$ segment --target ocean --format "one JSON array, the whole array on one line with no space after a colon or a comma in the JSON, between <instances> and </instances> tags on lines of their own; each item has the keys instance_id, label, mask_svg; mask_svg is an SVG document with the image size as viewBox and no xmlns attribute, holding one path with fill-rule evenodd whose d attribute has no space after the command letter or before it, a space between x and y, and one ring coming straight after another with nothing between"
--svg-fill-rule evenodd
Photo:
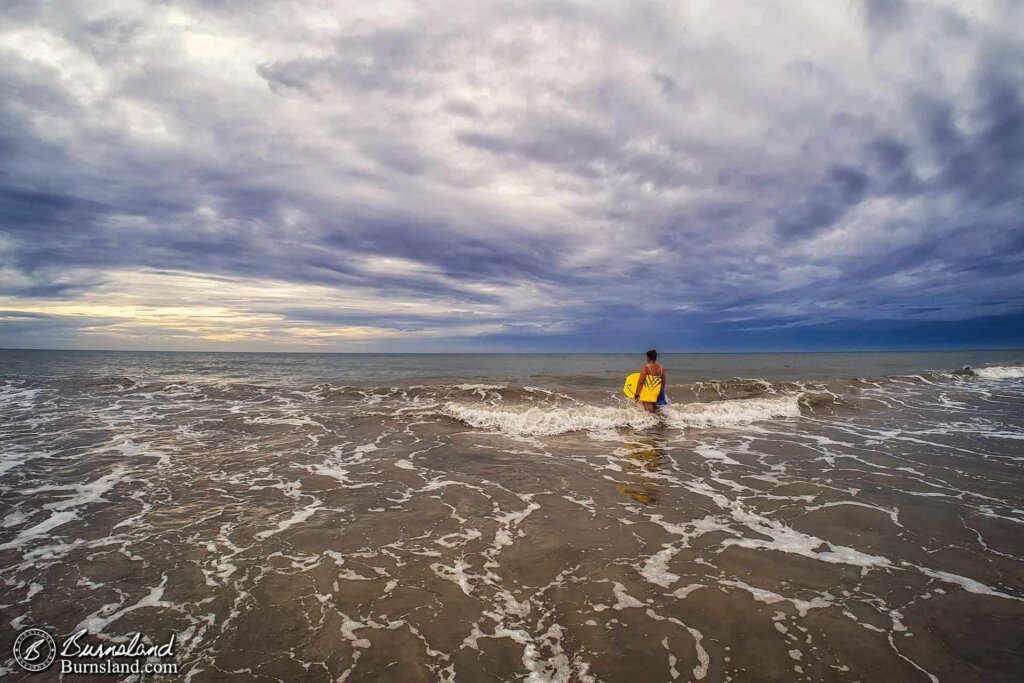
<instances>
[{"instance_id":1,"label":"ocean","mask_svg":"<svg viewBox=\"0 0 1024 683\"><path fill-rule=\"evenodd\" d=\"M85 628L97 643L141 635L154 644L175 637L176 680L201 681L519 681L1018 681L1024 671L1024 351L831 354L664 354L670 406L651 416L620 393L623 377L644 364L637 355L292 354L0 351L0 677L29 677L11 656L11 643L27 627L41 627L59 639ZM54 668L31 680L57 680Z\"/></svg>"}]
</instances>

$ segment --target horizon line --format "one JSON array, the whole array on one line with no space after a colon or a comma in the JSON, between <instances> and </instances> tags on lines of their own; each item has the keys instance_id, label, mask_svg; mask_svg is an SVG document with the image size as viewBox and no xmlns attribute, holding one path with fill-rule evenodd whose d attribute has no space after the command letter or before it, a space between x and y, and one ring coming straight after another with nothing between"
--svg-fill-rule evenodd
<instances>
[{"instance_id":1,"label":"horizon line","mask_svg":"<svg viewBox=\"0 0 1024 683\"><path fill-rule=\"evenodd\" d=\"M170 353L193 354L205 353L228 354L279 354L302 355L487 355L558 355L571 356L594 355L642 355L646 349L633 351L427 351L311 351L293 350L283 351L173 349L100 349L10 347L0 348L0 352L20 351L37 352L108 353ZM708 351L658 351L659 355L759 355L782 354L845 354L868 353L946 353L1024 351L1023 347L908 348L848 349L813 350L807 349Z\"/></svg>"}]
</instances>

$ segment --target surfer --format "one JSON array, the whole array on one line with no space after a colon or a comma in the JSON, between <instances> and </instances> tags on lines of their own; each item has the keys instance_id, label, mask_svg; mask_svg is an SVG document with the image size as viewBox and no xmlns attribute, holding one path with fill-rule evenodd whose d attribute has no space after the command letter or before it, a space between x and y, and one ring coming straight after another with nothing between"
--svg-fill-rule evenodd
<instances>
[{"instance_id":1,"label":"surfer","mask_svg":"<svg viewBox=\"0 0 1024 683\"><path fill-rule=\"evenodd\" d=\"M657 412L659 406L668 403L665 399L665 387L667 380L666 374L662 365L657 362L657 350L651 349L646 352L647 362L640 372L640 378L636 385L634 396L635 401L639 400L641 388L644 387L648 376L660 378L661 382L661 387L657 402L645 401L641 402L646 411L652 413Z\"/></svg>"}]
</instances>

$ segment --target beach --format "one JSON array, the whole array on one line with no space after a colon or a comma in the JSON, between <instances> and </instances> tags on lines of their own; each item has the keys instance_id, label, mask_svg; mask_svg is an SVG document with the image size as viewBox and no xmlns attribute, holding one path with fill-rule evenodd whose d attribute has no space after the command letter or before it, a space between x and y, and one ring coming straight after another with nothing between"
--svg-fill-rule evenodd
<instances>
[{"instance_id":1,"label":"beach","mask_svg":"<svg viewBox=\"0 0 1024 683\"><path fill-rule=\"evenodd\" d=\"M1014 681L1024 670L1024 351L836 354L663 354L670 406L651 416L621 394L622 378L642 365L642 355L394 355L0 351L0 643L5 648L0 673L6 679L57 680L56 670L29 676L9 656L17 632L32 625L65 637L83 628L102 641L143 633L156 644L175 635L179 680L356 681L391 680L674 681Z\"/></svg>"}]
</instances>

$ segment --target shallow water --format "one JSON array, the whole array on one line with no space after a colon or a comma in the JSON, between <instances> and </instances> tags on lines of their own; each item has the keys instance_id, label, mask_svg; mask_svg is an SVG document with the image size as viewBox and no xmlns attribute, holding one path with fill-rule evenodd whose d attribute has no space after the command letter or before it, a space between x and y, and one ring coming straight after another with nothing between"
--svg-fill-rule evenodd
<instances>
[{"instance_id":1,"label":"shallow water","mask_svg":"<svg viewBox=\"0 0 1024 683\"><path fill-rule=\"evenodd\" d=\"M772 354L665 356L671 405L656 417L645 414L617 391L622 376L640 362L633 356L389 356L0 352L0 644L7 654L18 631L35 624L65 635L81 628L110 639L140 631L159 643L176 632L182 678L189 680L693 680L1018 680L1024 668L1024 492L1024 353L916 354ZM22 674L9 658L0 673Z\"/></svg>"}]
</instances>

